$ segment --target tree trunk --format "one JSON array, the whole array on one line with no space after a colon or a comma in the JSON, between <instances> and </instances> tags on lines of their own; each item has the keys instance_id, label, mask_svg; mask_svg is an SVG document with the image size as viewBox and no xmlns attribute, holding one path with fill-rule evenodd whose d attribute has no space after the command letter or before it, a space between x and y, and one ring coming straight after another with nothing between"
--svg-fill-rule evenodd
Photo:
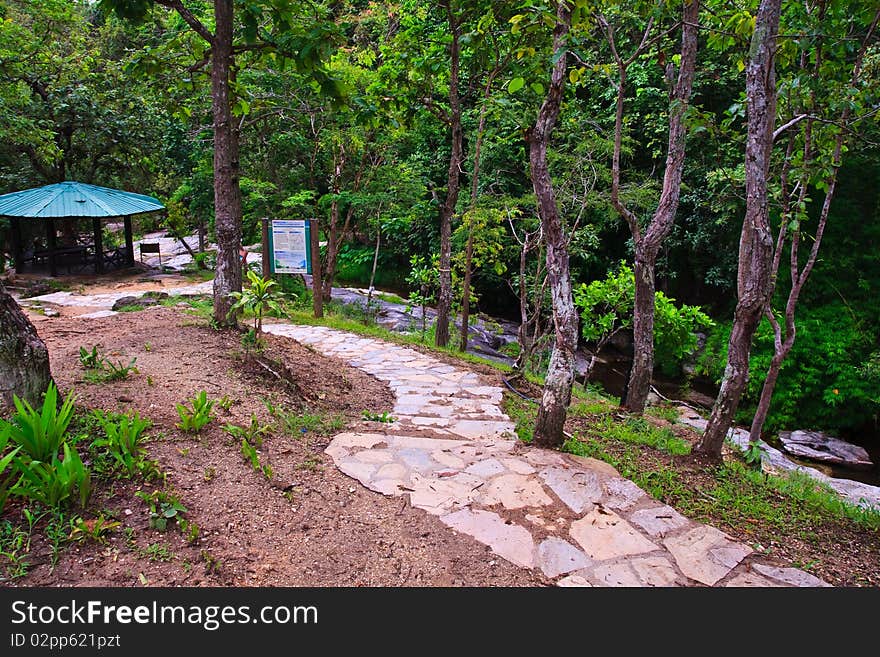
<instances>
[{"instance_id":1,"label":"tree trunk","mask_svg":"<svg viewBox=\"0 0 880 657\"><path fill-rule=\"evenodd\" d=\"M646 405L652 379L654 360L654 349L655 267L656 253L653 257L637 247L634 265L634 278L633 357L621 405L627 412L642 413Z\"/></svg>"},{"instance_id":2,"label":"tree trunk","mask_svg":"<svg viewBox=\"0 0 880 657\"><path fill-rule=\"evenodd\" d=\"M215 31L212 53L211 85L214 126L214 179L215 231L218 248L214 284L214 320L218 326L234 326L237 319L229 314L232 304L231 293L242 289L242 272L239 261L241 242L242 218L241 195L239 184L239 167L238 134L232 119L230 103L230 79L233 63L233 0L215 0Z\"/></svg>"},{"instance_id":3,"label":"tree trunk","mask_svg":"<svg viewBox=\"0 0 880 657\"><path fill-rule=\"evenodd\" d=\"M323 300L328 303L332 297L332 285L335 274L339 244L338 224L339 220L339 195L341 187L341 176L346 157L344 148L341 144L334 159L334 171L331 190L334 197L331 203L329 225L327 231L327 249L323 280Z\"/></svg>"},{"instance_id":4,"label":"tree trunk","mask_svg":"<svg viewBox=\"0 0 880 657\"><path fill-rule=\"evenodd\" d=\"M445 2L445 6L452 38L450 48L449 116L451 131L451 152L447 181L447 197L441 209L440 226L439 291L438 297L435 342L436 346L447 346L450 337L449 324L452 296L451 267L451 224L458 198L460 182L459 178L462 159L462 144L463 140L459 89L460 23L454 14L451 2Z\"/></svg>"},{"instance_id":5,"label":"tree trunk","mask_svg":"<svg viewBox=\"0 0 880 657\"><path fill-rule=\"evenodd\" d=\"M571 6L568 0L558 2L556 24L553 37L555 63L547 96L540 110L530 137L530 156L531 176L535 192L546 245L546 258L548 277L550 282L555 336L555 341L544 385L534 433L534 444L547 447L557 447L563 443L563 430L572 389L577 341L577 319L572 294L567 244L557 205L547 161L547 146L560 112L567 58L567 38L571 23Z\"/></svg>"},{"instance_id":6,"label":"tree trunk","mask_svg":"<svg viewBox=\"0 0 880 657\"><path fill-rule=\"evenodd\" d=\"M692 89L698 49L699 0L685 0L682 30L681 59L678 78L671 98L667 157L660 201L649 225L640 239L634 233L635 249L634 269L635 279L635 297L633 327L633 360L622 406L629 412L642 413L647 403L653 373L654 355L655 266L660 247L672 229L679 202L682 174L684 169L687 130L684 121Z\"/></svg>"},{"instance_id":7,"label":"tree trunk","mask_svg":"<svg viewBox=\"0 0 880 657\"><path fill-rule=\"evenodd\" d=\"M13 408L13 394L37 408L42 402L42 396L52 379L48 351L33 325L0 281L0 407Z\"/></svg>"},{"instance_id":8,"label":"tree trunk","mask_svg":"<svg viewBox=\"0 0 880 657\"><path fill-rule=\"evenodd\" d=\"M771 266L773 254L773 241L770 229L767 183L776 114L776 84L774 57L780 16L781 0L762 0L757 15L750 51L750 59L746 72L746 91L748 122L745 163L746 175L746 212L741 234L738 268L738 299L728 349L728 360L721 386L704 435L695 447L695 453L720 461L723 442L729 430L747 381L750 350L755 331L768 302L771 289Z\"/></svg>"},{"instance_id":9,"label":"tree trunk","mask_svg":"<svg viewBox=\"0 0 880 657\"><path fill-rule=\"evenodd\" d=\"M463 352L467 350L469 334L470 299L470 292L472 272L473 250L473 244L474 238L472 225L469 229L465 255L465 266L462 287L462 300L461 321L459 350Z\"/></svg>"},{"instance_id":10,"label":"tree trunk","mask_svg":"<svg viewBox=\"0 0 880 657\"><path fill-rule=\"evenodd\" d=\"M794 332L785 341L782 347L775 350L762 390L750 430L750 443L758 443L761 437L761 432L769 411L775 386L783 363L794 343Z\"/></svg>"}]
</instances>

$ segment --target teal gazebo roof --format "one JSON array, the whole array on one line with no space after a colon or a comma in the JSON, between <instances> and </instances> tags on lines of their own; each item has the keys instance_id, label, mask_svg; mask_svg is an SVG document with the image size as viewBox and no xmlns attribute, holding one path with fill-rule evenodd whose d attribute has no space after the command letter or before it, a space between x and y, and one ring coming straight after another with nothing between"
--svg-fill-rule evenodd
<instances>
[{"instance_id":1,"label":"teal gazebo roof","mask_svg":"<svg viewBox=\"0 0 880 657\"><path fill-rule=\"evenodd\" d=\"M154 197L72 181L0 195L0 216L44 219L85 217L100 218L123 217L164 210L165 206Z\"/></svg>"}]
</instances>

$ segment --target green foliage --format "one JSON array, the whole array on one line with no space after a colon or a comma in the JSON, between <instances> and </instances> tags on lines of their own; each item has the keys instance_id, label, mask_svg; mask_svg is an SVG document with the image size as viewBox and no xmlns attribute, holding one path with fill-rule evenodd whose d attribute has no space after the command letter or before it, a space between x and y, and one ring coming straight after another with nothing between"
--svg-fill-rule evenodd
<instances>
[{"instance_id":1,"label":"green foliage","mask_svg":"<svg viewBox=\"0 0 880 657\"><path fill-rule=\"evenodd\" d=\"M105 436L93 440L91 447L98 458L104 457L110 460L110 470L116 470L128 477L140 475L148 478L159 475L155 462L148 460L143 445L143 432L151 426L150 420L140 418L139 413L127 414L109 414L94 410L93 414Z\"/></svg>"},{"instance_id":2,"label":"green foliage","mask_svg":"<svg viewBox=\"0 0 880 657\"><path fill-rule=\"evenodd\" d=\"M246 440L251 444L256 445L257 448L262 448L264 437L270 434L272 428L271 425L265 425L260 423L256 415L252 413L250 423L248 427L243 427L232 424L226 424L222 429L236 439Z\"/></svg>"},{"instance_id":3,"label":"green foliage","mask_svg":"<svg viewBox=\"0 0 880 657\"><path fill-rule=\"evenodd\" d=\"M871 354L876 345L877 333L865 322L861 321L838 302L822 308L804 308L796 318L796 340L780 372L765 428L769 431L797 428L832 431L849 431L872 422L878 410L880 395L880 379L871 368ZM750 422L773 354L773 331L768 321L763 320L757 331L752 350L748 383L738 414L738 421ZM719 382L723 374L731 324L727 322L718 326L709 336L705 350L698 361L697 372Z\"/></svg>"},{"instance_id":4,"label":"green foliage","mask_svg":"<svg viewBox=\"0 0 880 657\"><path fill-rule=\"evenodd\" d=\"M181 421L175 425L180 429L187 432L197 433L213 419L212 410L215 400L208 399L206 391L202 390L189 400L190 408L183 404L177 404L176 408Z\"/></svg>"},{"instance_id":5,"label":"green foliage","mask_svg":"<svg viewBox=\"0 0 880 657\"><path fill-rule=\"evenodd\" d=\"M150 493L143 491L136 491L135 495L146 502L149 507L150 517L149 526L160 531L165 531L169 523L178 523L183 517L187 510L176 495L171 492L157 489Z\"/></svg>"},{"instance_id":6,"label":"green foliage","mask_svg":"<svg viewBox=\"0 0 880 657\"><path fill-rule=\"evenodd\" d=\"M605 279L582 285L574 290L574 300L581 313L582 336L587 340L595 343L598 353L620 330L632 328L635 287L633 270L621 261L616 272L610 272ZM674 301L658 290L655 294L654 344L655 348L655 362L667 373L676 371L685 357L694 353L697 347L697 331L714 326L714 321L698 307L684 304L677 306Z\"/></svg>"},{"instance_id":7,"label":"green foliage","mask_svg":"<svg viewBox=\"0 0 880 657\"><path fill-rule=\"evenodd\" d=\"M428 263L424 256L413 255L410 259L410 272L406 278L406 282L414 288L409 296L408 307L421 307L421 329L423 342L426 334L426 307L435 300L439 284L439 273L437 267Z\"/></svg>"},{"instance_id":8,"label":"green foliage","mask_svg":"<svg viewBox=\"0 0 880 657\"><path fill-rule=\"evenodd\" d=\"M72 541L79 541L90 540L100 544L108 544L108 535L115 529L121 526L121 522L114 520L109 520L102 511L97 517L90 520L86 520L80 517L73 519L70 524L72 528L68 537Z\"/></svg>"},{"instance_id":9,"label":"green foliage","mask_svg":"<svg viewBox=\"0 0 880 657\"><path fill-rule=\"evenodd\" d=\"M270 278L263 278L249 269L246 273L250 285L239 292L233 292L230 296L236 300L230 309L230 317L244 310L253 313L254 324L252 328L257 336L262 332L262 321L264 314L268 311L273 311L281 315L283 311L278 300L277 282Z\"/></svg>"},{"instance_id":10,"label":"green foliage","mask_svg":"<svg viewBox=\"0 0 880 657\"><path fill-rule=\"evenodd\" d=\"M44 397L44 401L40 411L35 411L27 401L14 396L13 400L16 411L8 421L0 418L0 434L7 432L12 442L21 447L23 456L35 461L48 462L57 456L66 437L67 430L73 416L74 392L70 391L59 409L57 405L58 392L54 382L50 381Z\"/></svg>"},{"instance_id":11,"label":"green foliage","mask_svg":"<svg viewBox=\"0 0 880 657\"><path fill-rule=\"evenodd\" d=\"M30 460L20 462L19 467L22 476L18 483L12 488L11 493L27 500L37 502L49 508L58 508L75 500L84 508L92 492L91 477L89 470L83 463L76 449L65 442L62 446L63 458L54 455L47 461Z\"/></svg>"},{"instance_id":12,"label":"green foliage","mask_svg":"<svg viewBox=\"0 0 880 657\"><path fill-rule=\"evenodd\" d=\"M364 420L385 423L393 423L396 419L387 410L380 413L373 412L366 409L362 410L362 416Z\"/></svg>"},{"instance_id":13,"label":"green foliage","mask_svg":"<svg viewBox=\"0 0 880 657\"><path fill-rule=\"evenodd\" d=\"M250 464L254 470L263 474L267 480L271 481L273 470L269 464L261 464L259 458L258 452L256 448L248 442L247 438L241 438L241 453Z\"/></svg>"},{"instance_id":14,"label":"green foliage","mask_svg":"<svg viewBox=\"0 0 880 657\"><path fill-rule=\"evenodd\" d=\"M86 369L102 369L103 367L104 358L99 353L97 344L92 347L91 351L86 350L84 347L80 347L79 354L79 359L82 366Z\"/></svg>"},{"instance_id":15,"label":"green foliage","mask_svg":"<svg viewBox=\"0 0 880 657\"><path fill-rule=\"evenodd\" d=\"M11 428L8 426L0 429L0 461L0 513L2 513L10 491L13 482L19 475L18 469L13 462L21 448L20 446L10 450L7 449L9 443Z\"/></svg>"}]
</instances>

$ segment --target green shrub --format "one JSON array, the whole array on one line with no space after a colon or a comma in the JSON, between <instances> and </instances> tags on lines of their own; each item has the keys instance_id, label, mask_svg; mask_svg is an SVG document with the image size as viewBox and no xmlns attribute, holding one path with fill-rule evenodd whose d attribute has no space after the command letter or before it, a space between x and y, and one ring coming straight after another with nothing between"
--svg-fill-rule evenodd
<instances>
[{"instance_id":1,"label":"green shrub","mask_svg":"<svg viewBox=\"0 0 880 657\"><path fill-rule=\"evenodd\" d=\"M574 290L574 300L581 313L582 336L587 340L595 343L598 352L617 332L632 327L634 305L635 283L633 270L621 261L616 272L610 272L606 278L581 285ZM697 347L697 331L713 326L715 322L698 307L686 305L677 306L674 300L657 291L655 297L654 337L655 364L666 373L672 375L677 373L684 358L694 353Z\"/></svg>"},{"instance_id":2,"label":"green shrub","mask_svg":"<svg viewBox=\"0 0 880 657\"><path fill-rule=\"evenodd\" d=\"M91 444L92 449L106 455L111 461L113 468L119 470L129 477L139 474L149 475L155 473L155 464L145 458L146 453L141 444L143 440L143 433L151 424L149 420L142 419L136 411L133 415L124 414L109 415L96 410L93 415L103 431L104 437L96 439Z\"/></svg>"},{"instance_id":3,"label":"green shrub","mask_svg":"<svg viewBox=\"0 0 880 657\"><path fill-rule=\"evenodd\" d=\"M191 408L181 404L177 404L176 408L181 421L176 426L182 430L188 432L197 433L213 419L212 410L215 400L208 400L206 391L202 390L195 397L190 400Z\"/></svg>"},{"instance_id":4,"label":"green shrub","mask_svg":"<svg viewBox=\"0 0 880 657\"><path fill-rule=\"evenodd\" d=\"M83 463L77 451L65 442L63 446L64 457L60 460L57 455L46 461L31 460L27 462L19 461L19 466L22 476L18 483L12 488L11 493L29 500L40 503L50 508L59 508L77 496L81 506L85 507L91 493L91 474Z\"/></svg>"},{"instance_id":5,"label":"green shrub","mask_svg":"<svg viewBox=\"0 0 880 657\"><path fill-rule=\"evenodd\" d=\"M779 374L765 428L769 431L796 428L835 431L854 429L872 421L880 408L880 372L870 367L872 349L876 349L877 336L849 312L843 304L831 304L824 308L806 309L796 317L796 340ZM759 326L752 349L748 382L737 418L741 422L751 422L773 352L773 331L766 318ZM705 349L697 364L697 372L719 383L723 375L731 326L727 321L710 333Z\"/></svg>"},{"instance_id":6,"label":"green shrub","mask_svg":"<svg viewBox=\"0 0 880 657\"><path fill-rule=\"evenodd\" d=\"M59 409L57 405L58 392L54 382L50 382L44 397L44 401L40 411L34 410L28 402L15 396L13 400L16 411L9 421L0 419L0 432L8 431L11 441L21 447L24 455L35 461L48 462L57 457L65 438L66 432L73 416L74 392L70 392Z\"/></svg>"}]
</instances>

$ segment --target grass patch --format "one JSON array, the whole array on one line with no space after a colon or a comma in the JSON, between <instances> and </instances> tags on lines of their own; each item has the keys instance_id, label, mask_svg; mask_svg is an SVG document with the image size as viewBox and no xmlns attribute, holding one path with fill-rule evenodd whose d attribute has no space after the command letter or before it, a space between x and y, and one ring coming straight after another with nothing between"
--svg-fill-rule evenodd
<instances>
[{"instance_id":1,"label":"grass patch","mask_svg":"<svg viewBox=\"0 0 880 657\"><path fill-rule=\"evenodd\" d=\"M689 454L691 450L690 443L678 437L669 429L665 427L656 427L642 418L634 417L628 417L622 420L617 420L610 416L604 416L590 428L598 436L606 440L616 440L626 443L637 445L644 445L672 455L680 455Z\"/></svg>"},{"instance_id":2,"label":"grass patch","mask_svg":"<svg viewBox=\"0 0 880 657\"><path fill-rule=\"evenodd\" d=\"M646 414L666 421L672 423L678 420L679 414L675 408L668 406L648 406L645 411Z\"/></svg>"}]
</instances>

